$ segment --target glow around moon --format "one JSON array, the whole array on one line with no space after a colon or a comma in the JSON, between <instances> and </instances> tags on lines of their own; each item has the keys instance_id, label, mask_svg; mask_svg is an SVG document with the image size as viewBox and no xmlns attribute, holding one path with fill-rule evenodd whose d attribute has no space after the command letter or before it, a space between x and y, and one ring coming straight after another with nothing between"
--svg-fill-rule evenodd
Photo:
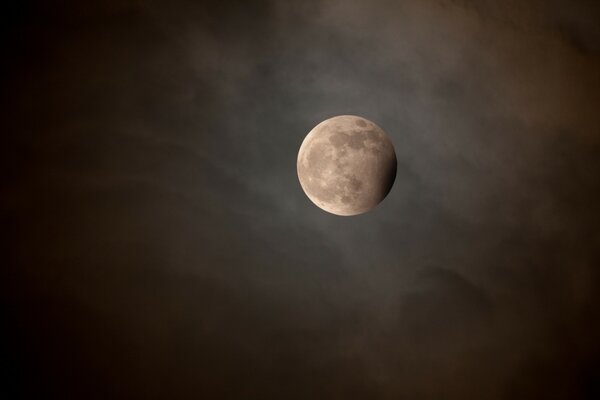
<instances>
[{"instance_id":1,"label":"glow around moon","mask_svg":"<svg viewBox=\"0 0 600 400\"><path fill-rule=\"evenodd\" d=\"M297 171L301 186L310 200L323 210L337 215L346 216L361 214L370 210L379 204L389 192L395 180L397 163L393 145L381 128L369 120L357 116L343 115L325 120L310 131L300 147L297 163Z\"/></svg>"}]
</instances>

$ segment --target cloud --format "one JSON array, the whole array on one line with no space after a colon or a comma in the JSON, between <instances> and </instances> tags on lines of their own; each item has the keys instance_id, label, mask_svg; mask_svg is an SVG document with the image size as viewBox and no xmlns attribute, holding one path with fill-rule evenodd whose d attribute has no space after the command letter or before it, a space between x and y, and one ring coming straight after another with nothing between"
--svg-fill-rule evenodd
<instances>
[{"instance_id":1,"label":"cloud","mask_svg":"<svg viewBox=\"0 0 600 400\"><path fill-rule=\"evenodd\" d=\"M546 398L583 398L594 390L594 364L598 357L597 282L599 205L598 78L596 7L588 3L455 1L388 2L323 0L298 3L157 1L63 7L42 6L20 16L22 40L13 44L8 87L13 98L7 109L7 146L2 146L3 174L2 218L11 234L6 244L5 294L13 328L9 357L21 366L14 387L24 384L38 397L107 393L108 397L313 398L530 398L542 392ZM351 218L334 217L314 207L301 191L296 174L296 154L303 138L319 121L337 114L360 114L380 125L394 141L398 160L396 184L384 202L369 214Z\"/></svg>"}]
</instances>

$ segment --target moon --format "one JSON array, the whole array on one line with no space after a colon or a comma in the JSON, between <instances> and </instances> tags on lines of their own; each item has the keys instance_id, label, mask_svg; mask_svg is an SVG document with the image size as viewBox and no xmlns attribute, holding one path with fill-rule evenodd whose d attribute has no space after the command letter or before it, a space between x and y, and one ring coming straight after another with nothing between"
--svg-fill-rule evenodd
<instances>
[{"instance_id":1,"label":"moon","mask_svg":"<svg viewBox=\"0 0 600 400\"><path fill-rule=\"evenodd\" d=\"M383 130L374 123L362 117L351 115L339 115L321 122L308 133L300 147L297 160L297 172L300 183L306 195L315 205L332 214L343 216L350 216L364 213L374 208L387 196L395 181L397 162L393 145Z\"/></svg>"}]
</instances>

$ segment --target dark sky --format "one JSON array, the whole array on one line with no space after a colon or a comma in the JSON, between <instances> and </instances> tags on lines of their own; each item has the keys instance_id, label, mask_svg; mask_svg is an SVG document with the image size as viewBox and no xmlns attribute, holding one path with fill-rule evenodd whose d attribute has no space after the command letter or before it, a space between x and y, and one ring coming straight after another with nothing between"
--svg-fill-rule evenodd
<instances>
[{"instance_id":1,"label":"dark sky","mask_svg":"<svg viewBox=\"0 0 600 400\"><path fill-rule=\"evenodd\" d=\"M600 9L599 1L496 0L100 1L26 1L2 6L2 144L0 148L2 251L0 286L5 337L0 344L2 399L599 399L600 359ZM357 114L372 120L385 130L395 145L398 161L397 181L386 199L374 211L355 217L337 217L315 207L302 192L296 174L296 155L303 138L319 121L338 114Z\"/></svg>"}]
</instances>

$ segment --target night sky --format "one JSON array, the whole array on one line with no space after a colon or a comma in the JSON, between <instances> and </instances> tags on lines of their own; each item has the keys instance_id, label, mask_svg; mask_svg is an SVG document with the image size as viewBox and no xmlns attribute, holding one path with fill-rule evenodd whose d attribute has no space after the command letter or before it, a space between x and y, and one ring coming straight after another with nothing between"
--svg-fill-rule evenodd
<instances>
[{"instance_id":1,"label":"night sky","mask_svg":"<svg viewBox=\"0 0 600 400\"><path fill-rule=\"evenodd\" d=\"M1 219L0 295L4 337L0 343L1 399L487 399L598 399L600 390L600 1L496 0L84 1L14 1L1 7L2 141L0 145ZM332 216L313 205L300 188L296 172L296 154L306 134L320 121L338 114L358 114L382 126L394 144L398 161L396 182L387 198L373 211L354 217Z\"/></svg>"}]
</instances>

